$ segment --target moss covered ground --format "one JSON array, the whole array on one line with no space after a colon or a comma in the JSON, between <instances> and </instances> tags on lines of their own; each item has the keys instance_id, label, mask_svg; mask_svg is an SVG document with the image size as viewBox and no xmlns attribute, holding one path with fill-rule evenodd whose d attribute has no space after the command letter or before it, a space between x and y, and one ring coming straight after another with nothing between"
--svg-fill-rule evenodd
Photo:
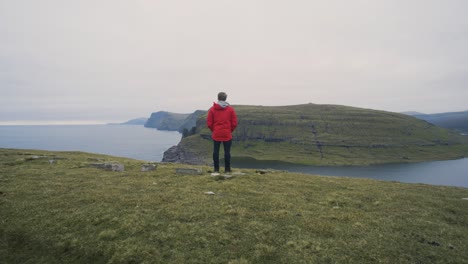
<instances>
[{"instance_id":1,"label":"moss covered ground","mask_svg":"<svg viewBox=\"0 0 468 264\"><path fill-rule=\"evenodd\" d=\"M0 263L468 263L468 200L468 189L338 177L326 177L274 171L261 175L254 170L242 170L234 168L234 172L245 173L228 180L217 180L208 173L200 175L177 175L175 169L179 167L198 168L208 172L209 167L159 163L156 171L140 172L143 161L79 152L56 152L33 150L0 149ZM125 166L125 172L111 172L89 167L92 162L119 162Z\"/></svg>"}]
</instances>

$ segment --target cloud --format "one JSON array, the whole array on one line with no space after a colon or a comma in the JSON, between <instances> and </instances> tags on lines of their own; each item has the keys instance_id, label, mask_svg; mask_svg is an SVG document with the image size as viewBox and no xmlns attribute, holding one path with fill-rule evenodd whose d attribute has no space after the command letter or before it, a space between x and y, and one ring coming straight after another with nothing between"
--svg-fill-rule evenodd
<instances>
[{"instance_id":1,"label":"cloud","mask_svg":"<svg viewBox=\"0 0 468 264\"><path fill-rule=\"evenodd\" d=\"M468 21L465 17L468 3L460 0L434 1L373 1L367 0L345 1L226 1L220 0L176 1L99 1L17 0L0 2L0 104L1 118L25 118L29 112L43 113L36 118L79 118L81 113L93 113L97 119L132 118L160 110L188 112L209 107L219 90L227 91L232 103L278 105L302 103L334 103L394 111L417 110L423 112L466 110L466 92L468 64ZM57 116L51 112L70 114Z\"/></svg>"}]
</instances>

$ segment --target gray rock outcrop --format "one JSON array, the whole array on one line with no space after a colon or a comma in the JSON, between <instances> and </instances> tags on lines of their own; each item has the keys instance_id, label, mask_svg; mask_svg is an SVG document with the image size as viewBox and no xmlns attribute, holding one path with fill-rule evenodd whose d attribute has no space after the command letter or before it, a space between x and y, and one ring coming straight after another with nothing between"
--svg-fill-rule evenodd
<instances>
[{"instance_id":1,"label":"gray rock outcrop","mask_svg":"<svg viewBox=\"0 0 468 264\"><path fill-rule=\"evenodd\" d=\"M205 163L204 162L200 156L194 153L187 150L179 144L179 145L171 147L166 151L164 153L162 161L164 162L181 163L195 165L202 165Z\"/></svg>"},{"instance_id":2,"label":"gray rock outcrop","mask_svg":"<svg viewBox=\"0 0 468 264\"><path fill-rule=\"evenodd\" d=\"M119 163L90 163L89 166L92 167L101 169L109 171L115 171L120 172L124 171L124 165Z\"/></svg>"},{"instance_id":3,"label":"gray rock outcrop","mask_svg":"<svg viewBox=\"0 0 468 264\"><path fill-rule=\"evenodd\" d=\"M156 170L157 166L156 164L143 164L141 167L141 172L145 172L152 171Z\"/></svg>"}]
</instances>

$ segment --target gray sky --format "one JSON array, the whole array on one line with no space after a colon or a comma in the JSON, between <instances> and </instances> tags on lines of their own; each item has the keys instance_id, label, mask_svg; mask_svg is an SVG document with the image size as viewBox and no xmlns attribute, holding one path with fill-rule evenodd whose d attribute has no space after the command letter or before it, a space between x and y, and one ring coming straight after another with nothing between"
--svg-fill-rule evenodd
<instances>
[{"instance_id":1,"label":"gray sky","mask_svg":"<svg viewBox=\"0 0 468 264\"><path fill-rule=\"evenodd\" d=\"M413 110L428 113L468 110L468 19L466 15L468 0L329 0L325 1L303 0L183 0L78 0L0 0L0 123L95 121L103 122L124 121L132 118L149 116L151 112L163 110L184 113L209 108L220 90L227 92L231 104L281 105L308 103L338 104L399 112Z\"/></svg>"}]
</instances>

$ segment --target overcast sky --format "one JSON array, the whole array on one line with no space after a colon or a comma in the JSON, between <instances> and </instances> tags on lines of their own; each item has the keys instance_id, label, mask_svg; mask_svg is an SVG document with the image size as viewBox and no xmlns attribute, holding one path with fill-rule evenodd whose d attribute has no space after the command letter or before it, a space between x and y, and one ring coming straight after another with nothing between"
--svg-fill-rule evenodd
<instances>
[{"instance_id":1,"label":"overcast sky","mask_svg":"<svg viewBox=\"0 0 468 264\"><path fill-rule=\"evenodd\" d=\"M226 91L230 104L281 105L308 103L345 105L399 112L412 110L427 113L468 110L468 1L464 0L249 0L125 0L40 0L0 0L0 124L36 122L111 122L146 116L161 110L183 113L210 108L219 91Z\"/></svg>"}]
</instances>

